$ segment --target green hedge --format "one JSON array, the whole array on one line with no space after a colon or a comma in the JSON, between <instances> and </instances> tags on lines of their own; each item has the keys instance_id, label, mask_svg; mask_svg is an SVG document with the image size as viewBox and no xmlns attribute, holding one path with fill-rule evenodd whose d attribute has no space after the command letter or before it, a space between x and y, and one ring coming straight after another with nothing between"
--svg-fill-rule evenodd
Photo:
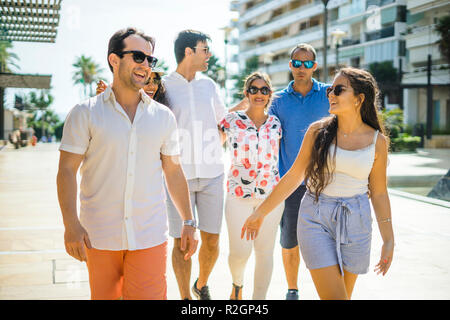
<instances>
[{"instance_id":1,"label":"green hedge","mask_svg":"<svg viewBox=\"0 0 450 320\"><path fill-rule=\"evenodd\" d=\"M417 136L409 136L411 135L405 133L401 133L397 138L393 138L391 141L391 147L392 151L396 152L405 151L409 151L414 152L419 147L421 140L421 138Z\"/></svg>"}]
</instances>

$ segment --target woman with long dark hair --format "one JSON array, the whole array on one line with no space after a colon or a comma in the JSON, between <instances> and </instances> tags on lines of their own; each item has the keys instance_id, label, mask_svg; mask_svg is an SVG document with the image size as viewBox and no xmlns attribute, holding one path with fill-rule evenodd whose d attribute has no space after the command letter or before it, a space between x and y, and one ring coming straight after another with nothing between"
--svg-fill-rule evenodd
<instances>
[{"instance_id":1,"label":"woman with long dark hair","mask_svg":"<svg viewBox=\"0 0 450 320\"><path fill-rule=\"evenodd\" d=\"M394 237L391 219L390 203L387 191L386 167L389 143L377 112L378 88L373 76L366 71L354 68L344 68L339 71L327 93L330 105L330 116L312 124L307 131L298 155L293 165L272 192L247 220L243 226L241 236L251 240L257 236L265 216L292 193L302 181L306 181L308 190L300 204L298 223L298 240L303 259L310 272L320 299L350 299L357 276L368 272L370 256L372 221L369 197L373 206L383 242L380 259L375 268L375 272L386 274L392 262L394 246Z\"/></svg>"}]
</instances>

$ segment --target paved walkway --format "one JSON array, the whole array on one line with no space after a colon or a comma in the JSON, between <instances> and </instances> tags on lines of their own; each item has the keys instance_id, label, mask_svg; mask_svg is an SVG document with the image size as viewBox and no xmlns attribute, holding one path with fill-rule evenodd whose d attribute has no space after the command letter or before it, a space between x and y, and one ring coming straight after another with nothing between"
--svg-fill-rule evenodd
<instances>
[{"instance_id":1,"label":"paved walkway","mask_svg":"<svg viewBox=\"0 0 450 320\"><path fill-rule=\"evenodd\" d=\"M65 253L63 241L63 227L56 194L56 174L59 155L56 144L38 144L38 146L15 150L7 147L0 151L0 299L89 299L89 289L85 264L78 262ZM372 271L379 258L381 241L376 222L374 226L371 263L371 271L357 280L353 299L450 299L450 205L435 205L401 196L391 192L391 201L396 239L396 250L393 264L386 277L378 276ZM231 276L227 265L228 239L224 222L220 244L221 249L217 264L210 278L210 289L213 299L228 299L231 288ZM273 277L267 298L275 300L284 299L286 287L281 257L281 249L278 242L275 249ZM408 174L406 167L414 164L427 170L431 158L411 154L391 156L392 167L401 168ZM310 275L302 261L300 271L301 299L318 300ZM249 300L252 290L254 261L252 256L245 271L244 298ZM180 298L169 258L168 281L168 298L172 300ZM197 254L193 266L193 280L198 271Z\"/></svg>"}]
</instances>

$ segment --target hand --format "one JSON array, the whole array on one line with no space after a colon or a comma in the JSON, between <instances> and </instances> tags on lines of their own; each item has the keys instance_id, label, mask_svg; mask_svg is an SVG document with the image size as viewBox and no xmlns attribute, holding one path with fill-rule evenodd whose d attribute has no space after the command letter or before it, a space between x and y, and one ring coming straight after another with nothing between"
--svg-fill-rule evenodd
<instances>
[{"instance_id":1,"label":"hand","mask_svg":"<svg viewBox=\"0 0 450 320\"><path fill-rule=\"evenodd\" d=\"M241 239L243 239L245 235L246 232L247 234L247 240L254 240L257 236L259 232L259 230L263 222L264 218L265 217L261 216L256 212L253 213L253 214L249 216L244 224L244 225L241 232Z\"/></svg>"},{"instance_id":2,"label":"hand","mask_svg":"<svg viewBox=\"0 0 450 320\"><path fill-rule=\"evenodd\" d=\"M101 80L99 80L98 84L97 82L96 95L97 95L105 91L107 87L106 83Z\"/></svg>"},{"instance_id":3,"label":"hand","mask_svg":"<svg viewBox=\"0 0 450 320\"><path fill-rule=\"evenodd\" d=\"M388 241L383 244L381 253L381 257L379 263L375 266L375 270L373 271L377 272L377 275L381 273L382 273L383 277L387 272L392 262L393 256L394 246L394 242L392 241Z\"/></svg>"},{"instance_id":4,"label":"hand","mask_svg":"<svg viewBox=\"0 0 450 320\"><path fill-rule=\"evenodd\" d=\"M188 244L189 244L189 249L187 253L185 254L184 259L188 261L195 252L197 248L199 240L198 237L198 233L196 232L196 228L191 226L183 226L181 234L181 248L180 246L181 251L185 251Z\"/></svg>"},{"instance_id":5,"label":"hand","mask_svg":"<svg viewBox=\"0 0 450 320\"><path fill-rule=\"evenodd\" d=\"M72 226L66 227L64 235L64 239L66 251L69 255L82 262L87 261L87 257L86 253L85 246L90 249L92 248L88 235L85 229L81 225L80 223L76 223L76 224Z\"/></svg>"}]
</instances>

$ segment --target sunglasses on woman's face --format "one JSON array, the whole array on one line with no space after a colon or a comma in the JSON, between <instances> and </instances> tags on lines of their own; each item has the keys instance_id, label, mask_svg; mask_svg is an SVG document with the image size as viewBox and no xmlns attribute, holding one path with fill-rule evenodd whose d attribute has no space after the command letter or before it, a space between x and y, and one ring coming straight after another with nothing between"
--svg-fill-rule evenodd
<instances>
[{"instance_id":1,"label":"sunglasses on woman's face","mask_svg":"<svg viewBox=\"0 0 450 320\"><path fill-rule=\"evenodd\" d=\"M269 95L271 92L270 88L269 88L265 86L261 88L255 87L256 86L252 86L248 88L247 92L250 94L254 95L258 93L259 90L263 95Z\"/></svg>"},{"instance_id":2,"label":"sunglasses on woman's face","mask_svg":"<svg viewBox=\"0 0 450 320\"><path fill-rule=\"evenodd\" d=\"M334 87L328 87L326 90L326 94L328 99L330 93L331 93L332 91L335 96L339 96L345 89L346 87L343 85L337 85L333 88Z\"/></svg>"},{"instance_id":3,"label":"sunglasses on woman's face","mask_svg":"<svg viewBox=\"0 0 450 320\"><path fill-rule=\"evenodd\" d=\"M310 60L305 61L299 60L291 60L290 62L294 68L300 68L302 64L303 64L306 69L310 69L314 66L315 62L316 61Z\"/></svg>"},{"instance_id":4,"label":"sunglasses on woman's face","mask_svg":"<svg viewBox=\"0 0 450 320\"><path fill-rule=\"evenodd\" d=\"M154 77L156 78L151 79L153 78L149 79L149 80L147 84L147 85L149 84L153 84L157 86L159 86L161 83L161 78L158 78Z\"/></svg>"},{"instance_id":5,"label":"sunglasses on woman's face","mask_svg":"<svg viewBox=\"0 0 450 320\"><path fill-rule=\"evenodd\" d=\"M124 54L130 54L131 52L134 62L135 62L139 64L143 63L145 60L146 58L148 62L150 68L156 67L155 66L158 60L156 57L150 56L140 51L136 51L132 50L130 51L123 51L116 54L121 58L122 58Z\"/></svg>"}]
</instances>

